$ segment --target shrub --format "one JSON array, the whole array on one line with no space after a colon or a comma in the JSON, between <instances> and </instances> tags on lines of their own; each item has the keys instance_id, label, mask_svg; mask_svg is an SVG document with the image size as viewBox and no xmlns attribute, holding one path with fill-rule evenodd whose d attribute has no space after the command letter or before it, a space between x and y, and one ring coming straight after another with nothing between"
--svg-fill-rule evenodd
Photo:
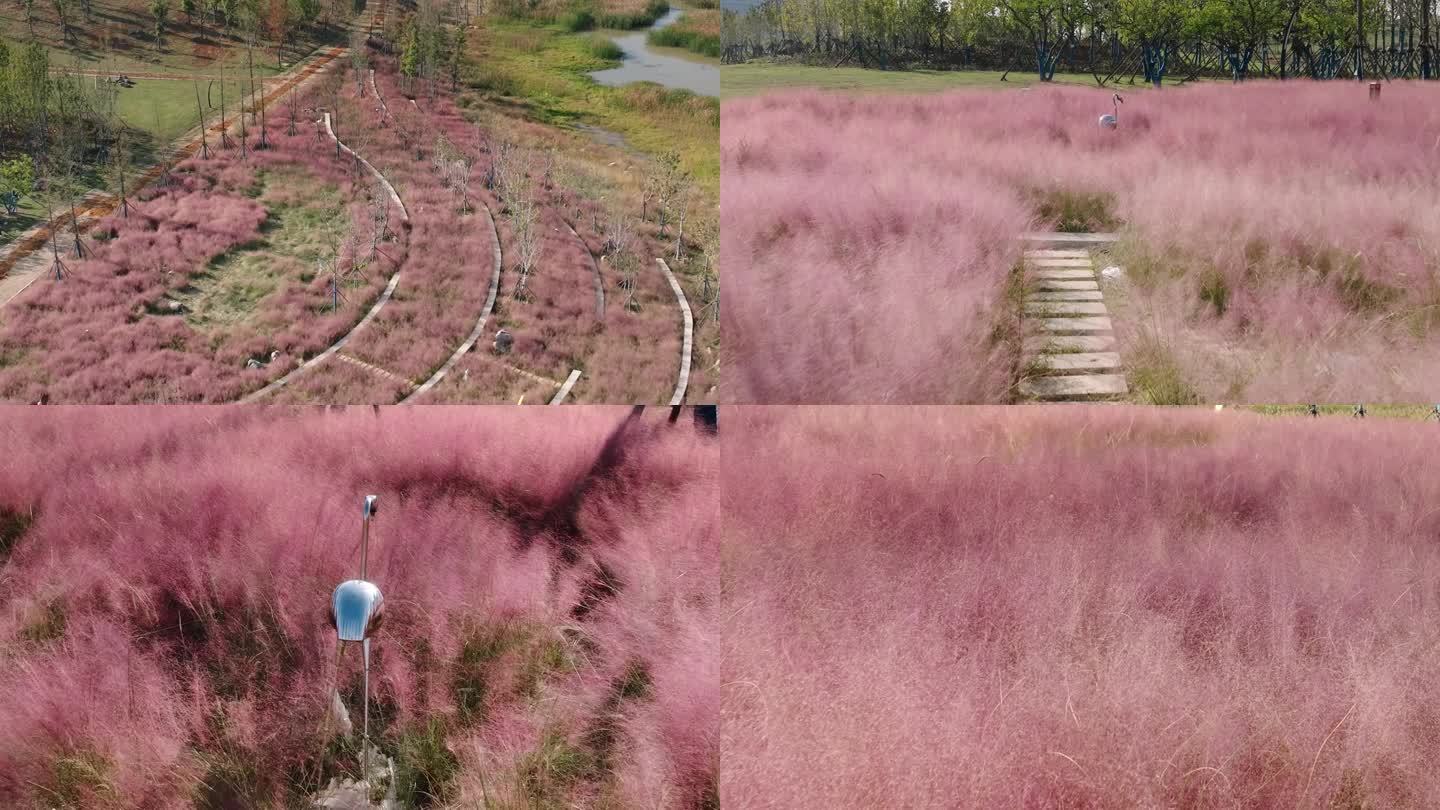
<instances>
[{"instance_id":1,"label":"shrub","mask_svg":"<svg viewBox=\"0 0 1440 810\"><path fill-rule=\"evenodd\" d=\"M1053 189L1036 192L1038 207L1038 217L1043 221L1055 223L1054 229L1060 232L1083 233L1113 230L1118 224L1112 212L1114 204L1113 195L1105 192L1088 192L1065 189Z\"/></svg>"},{"instance_id":2,"label":"shrub","mask_svg":"<svg viewBox=\"0 0 1440 810\"><path fill-rule=\"evenodd\" d=\"M1224 316L1228 304L1230 293L1228 283L1223 274L1213 268L1203 272L1200 279L1199 294L1201 301L1212 306L1217 316Z\"/></svg>"},{"instance_id":3,"label":"shrub","mask_svg":"<svg viewBox=\"0 0 1440 810\"><path fill-rule=\"evenodd\" d=\"M430 807L445 802L452 792L460 763L447 744L447 734L444 722L441 718L431 718L419 729L404 735L399 741L396 762L397 797L409 807Z\"/></svg>"},{"instance_id":4,"label":"shrub","mask_svg":"<svg viewBox=\"0 0 1440 810\"><path fill-rule=\"evenodd\" d=\"M1151 405L1193 405L1199 403L1199 397L1187 381L1170 348L1155 335L1147 334L1139 339L1124 356L1127 374L1133 390L1140 400Z\"/></svg>"},{"instance_id":5,"label":"shrub","mask_svg":"<svg viewBox=\"0 0 1440 810\"><path fill-rule=\"evenodd\" d=\"M607 37L596 35L589 38L589 49L591 54L597 58L610 61L623 59L624 51L612 40Z\"/></svg>"},{"instance_id":6,"label":"shrub","mask_svg":"<svg viewBox=\"0 0 1440 810\"><path fill-rule=\"evenodd\" d=\"M595 26L595 18L593 12L588 9L576 9L561 15L559 23L562 29L572 33L592 30Z\"/></svg>"}]
</instances>

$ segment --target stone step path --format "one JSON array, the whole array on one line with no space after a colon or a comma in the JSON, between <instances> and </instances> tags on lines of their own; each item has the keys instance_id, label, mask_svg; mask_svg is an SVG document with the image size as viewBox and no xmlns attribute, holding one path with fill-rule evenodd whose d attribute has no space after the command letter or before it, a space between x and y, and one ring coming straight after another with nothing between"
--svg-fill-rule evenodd
<instances>
[{"instance_id":1,"label":"stone step path","mask_svg":"<svg viewBox=\"0 0 1440 810\"><path fill-rule=\"evenodd\" d=\"M1021 235L1021 240L1031 246L1048 245L1057 246L1086 247L1099 244L1106 244L1118 241L1118 235L1114 233L1068 233L1051 232L1047 233L1025 233ZM1067 252L1063 250L1053 251L1046 252Z\"/></svg>"},{"instance_id":2,"label":"stone step path","mask_svg":"<svg viewBox=\"0 0 1440 810\"><path fill-rule=\"evenodd\" d=\"M408 391L414 391L419 385L413 381L379 366L370 363L344 352L337 352L334 356L345 362L404 385Z\"/></svg>"},{"instance_id":3,"label":"stone step path","mask_svg":"<svg viewBox=\"0 0 1440 810\"><path fill-rule=\"evenodd\" d=\"M1121 397L1129 393L1113 331L1113 325L1096 277L1089 251L1082 246L1068 249L1040 248L1026 250L1024 255L1029 274L1029 293L1024 303L1024 314L1041 334L1026 339L1024 347L1028 368L1034 375L1020 381L1019 390L1023 396L1040 400L1083 401ZM1070 238L1104 236L1089 234L1026 234L1027 242L1047 244L1089 244L1105 240Z\"/></svg>"}]
</instances>

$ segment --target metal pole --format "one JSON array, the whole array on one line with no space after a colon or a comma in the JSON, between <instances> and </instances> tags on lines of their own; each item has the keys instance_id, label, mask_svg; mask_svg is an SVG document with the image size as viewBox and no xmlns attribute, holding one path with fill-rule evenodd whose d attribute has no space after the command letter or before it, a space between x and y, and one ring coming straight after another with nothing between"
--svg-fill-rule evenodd
<instances>
[{"instance_id":1,"label":"metal pole","mask_svg":"<svg viewBox=\"0 0 1440 810\"><path fill-rule=\"evenodd\" d=\"M363 506L362 535L362 555L360 575L360 580L367 580L369 524L377 509L378 495L368 495L364 497Z\"/></svg>"},{"instance_id":2,"label":"metal pole","mask_svg":"<svg viewBox=\"0 0 1440 810\"><path fill-rule=\"evenodd\" d=\"M369 707L369 672L370 666L369 637L362 642L364 657L364 673L363 677L364 695L362 746L362 772L364 781L368 785L370 780L369 767L369 744L368 729Z\"/></svg>"},{"instance_id":3,"label":"metal pole","mask_svg":"<svg viewBox=\"0 0 1440 810\"><path fill-rule=\"evenodd\" d=\"M1422 27L1420 48L1421 52L1421 79L1431 79L1430 40L1430 22L1431 0L1422 0Z\"/></svg>"},{"instance_id":4,"label":"metal pole","mask_svg":"<svg viewBox=\"0 0 1440 810\"><path fill-rule=\"evenodd\" d=\"M367 580L368 554L369 526L370 518L368 505L362 523L362 556L360 572L360 580Z\"/></svg>"},{"instance_id":5,"label":"metal pole","mask_svg":"<svg viewBox=\"0 0 1440 810\"><path fill-rule=\"evenodd\" d=\"M1357 22L1356 45L1356 50L1355 54L1357 62L1356 67L1357 81L1363 81L1363 47L1364 43L1363 36L1364 31L1363 22L1363 0L1356 0L1355 5Z\"/></svg>"}]
</instances>

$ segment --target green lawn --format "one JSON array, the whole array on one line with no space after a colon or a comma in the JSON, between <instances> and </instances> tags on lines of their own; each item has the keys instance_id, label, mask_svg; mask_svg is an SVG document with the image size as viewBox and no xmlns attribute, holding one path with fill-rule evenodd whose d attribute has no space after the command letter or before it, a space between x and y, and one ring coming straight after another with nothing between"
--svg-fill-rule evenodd
<instances>
[{"instance_id":1,"label":"green lawn","mask_svg":"<svg viewBox=\"0 0 1440 810\"><path fill-rule=\"evenodd\" d=\"M791 63L750 62L721 67L722 98L740 97L775 90L805 88L866 92L917 93L964 89L999 89L1028 87L1039 83L1035 73L1011 71L1005 81L1001 82L1002 72L962 70L950 71L928 70L888 71L854 67L826 67ZM1089 74L1057 74L1054 83L1096 87L1093 78ZM1139 83L1114 85L1122 90L1148 89L1148 85Z\"/></svg>"},{"instance_id":2,"label":"green lawn","mask_svg":"<svg viewBox=\"0 0 1440 810\"><path fill-rule=\"evenodd\" d=\"M191 82L140 79L134 88L120 88L117 103L117 113L129 126L152 133L159 143L169 143L199 124L195 84ZM217 121L220 115L221 82L205 80L199 83L200 102L206 109L207 120ZM234 117L237 101L249 92L249 81L227 80L224 84L225 103Z\"/></svg>"},{"instance_id":3,"label":"green lawn","mask_svg":"<svg viewBox=\"0 0 1440 810\"><path fill-rule=\"evenodd\" d=\"M27 196L21 198L16 217L10 217L5 214L3 207L0 207L0 246L32 227L40 221L41 210L33 198Z\"/></svg>"}]
</instances>

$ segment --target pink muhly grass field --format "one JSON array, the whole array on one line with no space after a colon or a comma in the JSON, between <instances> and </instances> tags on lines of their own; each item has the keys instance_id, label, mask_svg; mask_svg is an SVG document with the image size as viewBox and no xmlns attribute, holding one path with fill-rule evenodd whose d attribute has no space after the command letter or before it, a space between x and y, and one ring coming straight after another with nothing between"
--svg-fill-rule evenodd
<instances>
[{"instance_id":1,"label":"pink muhly grass field","mask_svg":"<svg viewBox=\"0 0 1440 810\"><path fill-rule=\"evenodd\" d=\"M1418 400L1430 396L1425 383L1440 376L1440 264L1440 171L1435 160L1440 119L1434 89L1415 83L1389 82L1379 104L1353 83L1294 82L1126 91L1118 131L1101 131L1095 121L1111 110L1110 91L1059 86L1011 92L977 91L905 96L783 93L726 103L723 116L724 256L735 302L728 311L727 339L739 400L989 401L1005 390L986 374L984 323L995 316L1000 282L1020 251L1012 238L1033 227L1057 228L1059 215L1045 213L1069 196L1093 217L1092 229L1118 229L1124 238L1109 260L1126 267L1128 282L1105 293L1120 336L1122 358L1141 344L1163 343L1198 397L1248 401Z\"/></svg>"},{"instance_id":2,"label":"pink muhly grass field","mask_svg":"<svg viewBox=\"0 0 1440 810\"><path fill-rule=\"evenodd\" d=\"M370 576L386 593L387 615L374 647L372 731L402 772L434 736L459 770L440 787L439 801L475 804L482 779L490 800L512 806L575 806L603 793L625 807L692 808L713 796L718 775L717 446L683 423L669 426L657 410L616 434L629 409L600 407L536 412L510 408L300 411L282 407L223 410L177 407L142 409L10 408L0 423L7 459L0 475L0 728L0 805L45 805L61 796L74 806L184 808L195 805L253 807L303 803L333 776L357 770L351 758L327 749L326 706L336 678L334 636L326 618L331 590L358 570L359 499L370 492L382 498L372 534ZM358 723L358 654L351 650L340 686ZM566 757L564 776L549 771L546 757Z\"/></svg>"},{"instance_id":3,"label":"pink muhly grass field","mask_svg":"<svg viewBox=\"0 0 1440 810\"><path fill-rule=\"evenodd\" d=\"M1226 412L1076 406L1068 408L740 409L727 422L724 456L722 795L740 807L1344 807L1434 806L1440 798L1440 692L1433 688L1440 652L1440 480L1428 471L1440 445L1440 431L1418 422L1270 417Z\"/></svg>"},{"instance_id":4,"label":"pink muhly grass field","mask_svg":"<svg viewBox=\"0 0 1440 810\"><path fill-rule=\"evenodd\" d=\"M739 402L932 402L1004 400L1010 383L989 336L1002 305L1004 281L1022 252L1014 238L1032 225L1032 215L1016 192L990 187L961 149L942 156L907 145L934 140L938 122L877 106L882 102L816 94L780 94L724 103L721 142L722 187L721 272L730 301L722 314L727 399Z\"/></svg>"},{"instance_id":5,"label":"pink muhly grass field","mask_svg":"<svg viewBox=\"0 0 1440 810\"><path fill-rule=\"evenodd\" d=\"M545 187L545 250L531 281L532 300L512 301L514 254L502 208L481 183L491 156L482 150L481 135L446 90L412 108L397 88L393 60L379 58L376 84L415 136L405 141L368 92L357 99L354 84L340 76L338 106L321 85L295 104L306 111L289 136L288 99L274 109L266 125L273 149L251 153L247 166L236 148L179 164L174 188L146 191L131 219L107 218L94 231L114 234L62 284L42 279L9 307L0 321L0 398L31 402L170 402L234 400L255 391L332 345L361 319L398 268L402 273L392 298L344 348L347 353L413 383L423 382L446 361L476 325L494 277L494 233L485 219L484 204L499 218L504 260L509 264L483 346L501 326L512 330L517 342L509 361L535 374L561 380L577 367L585 373L572 395L578 401L665 402L674 390L680 355L680 311L667 284L649 257L674 249L652 232L643 233L636 313L619 306L618 277L602 265L608 310L602 326L595 316L594 273L589 244L564 227L562 209L573 209L582 234L594 205L557 186ZM334 130L394 184L410 215L408 224L393 206L378 260L348 280L340 307L331 306L329 278L295 257L277 256L272 265L281 280L243 321L198 328L165 309L171 297L182 298L192 281L225 275L211 263L229 252L265 245L266 199L286 192L270 186L254 200L257 169L282 169L336 185L347 201L363 255L369 255L371 177L348 156L336 157L333 143L313 119L315 106L338 107ZM299 374L282 397L289 400L388 404L410 392L408 385L334 359ZM446 186L429 161L440 133L477 161L471 170L471 212L462 212L459 194ZM438 401L512 401L512 382L493 390L461 385L436 396ZM267 364L257 370L246 367L250 359Z\"/></svg>"},{"instance_id":6,"label":"pink muhly grass field","mask_svg":"<svg viewBox=\"0 0 1440 810\"><path fill-rule=\"evenodd\" d=\"M275 169L335 185L350 202L350 217L358 223L366 215L351 182L350 160L336 161L330 141L318 142L308 120L291 137L283 104L266 121L271 149L251 152L245 164L237 146L226 151L213 144L210 159L190 158L175 166L171 185L149 187L133 201L130 217L109 216L94 226L85 242L93 251L85 261L65 256L71 271L63 282L44 276L8 305L0 322L0 340L7 345L6 361L0 369L0 397L12 400L66 402L226 401L241 397L318 352L349 329L383 286L390 270L374 268L347 283L341 307L332 309L328 278L298 259L289 263L277 284L242 322L200 329L165 309L166 301L183 297L186 286L209 273L213 259L262 241L268 210L246 192L256 183L256 170ZM404 244L388 243L384 249L395 261L404 261ZM246 367L251 357L268 363L258 370ZM396 215L392 231L404 237ZM305 96L296 105L314 103Z\"/></svg>"},{"instance_id":7,"label":"pink muhly grass field","mask_svg":"<svg viewBox=\"0 0 1440 810\"><path fill-rule=\"evenodd\" d=\"M397 127L382 124L379 111L362 102L370 132L367 152L372 163L392 180L409 208L414 225L408 262L394 298L346 350L369 362L419 383L431 376L469 334L484 305L493 273L493 233L480 206L488 206L500 233L503 269L496 306L475 351L487 351L497 329L509 329L515 338L513 353L502 360L540 376L562 381L575 367L585 372L572 394L578 401L668 402L678 369L681 319L673 295L655 267L644 267L638 276L640 311L632 314L620 308L615 278L607 278L607 310L603 326L595 321L594 272L588 243L564 227L562 208L579 206L571 192L557 185L545 186L543 253L529 281L530 299L517 302L512 295L517 276L514 244L502 204L483 187L483 178L497 143L470 123L450 92L441 88L433 100L422 95L413 106L400 93L391 61L382 59L376 82L390 107L408 128L423 127L424 138L417 144L399 142ZM427 393L420 401L513 401L531 385L513 373L491 390L462 379L458 366L433 394ZM459 193L444 186L430 160L440 133L472 158L470 195L474 212L461 214ZM664 252L664 242L647 233L646 256ZM342 401L369 401L374 395L357 386ZM459 364L478 374L486 361L466 358ZM570 223L583 233L589 217Z\"/></svg>"},{"instance_id":8,"label":"pink muhly grass field","mask_svg":"<svg viewBox=\"0 0 1440 810\"><path fill-rule=\"evenodd\" d=\"M480 210L482 163L472 168L471 198L476 211L461 215L459 194L445 187L430 162L436 137L441 133L458 146L478 158L476 129L461 117L449 94L441 93L415 111L399 91L392 60L377 60L376 82L391 111L417 115L418 143L402 142L399 130L390 124L368 92L357 106L364 111L363 125L367 132L366 158L391 180L410 212L412 227L409 253L396 294L371 324L346 349L356 356L407 378L422 381L441 365L470 332L483 307L493 273L493 235ZM343 92L353 97L353 82ZM423 159L415 159L417 148Z\"/></svg>"},{"instance_id":9,"label":"pink muhly grass field","mask_svg":"<svg viewBox=\"0 0 1440 810\"><path fill-rule=\"evenodd\" d=\"M492 398L510 404L542 405L550 402L558 392L559 388L546 381L536 380L518 372L513 364L508 363L506 357L496 355L492 350L492 341L488 338L479 342L474 350L459 361L446 378L425 395L425 402L464 402L484 398Z\"/></svg>"}]
</instances>

